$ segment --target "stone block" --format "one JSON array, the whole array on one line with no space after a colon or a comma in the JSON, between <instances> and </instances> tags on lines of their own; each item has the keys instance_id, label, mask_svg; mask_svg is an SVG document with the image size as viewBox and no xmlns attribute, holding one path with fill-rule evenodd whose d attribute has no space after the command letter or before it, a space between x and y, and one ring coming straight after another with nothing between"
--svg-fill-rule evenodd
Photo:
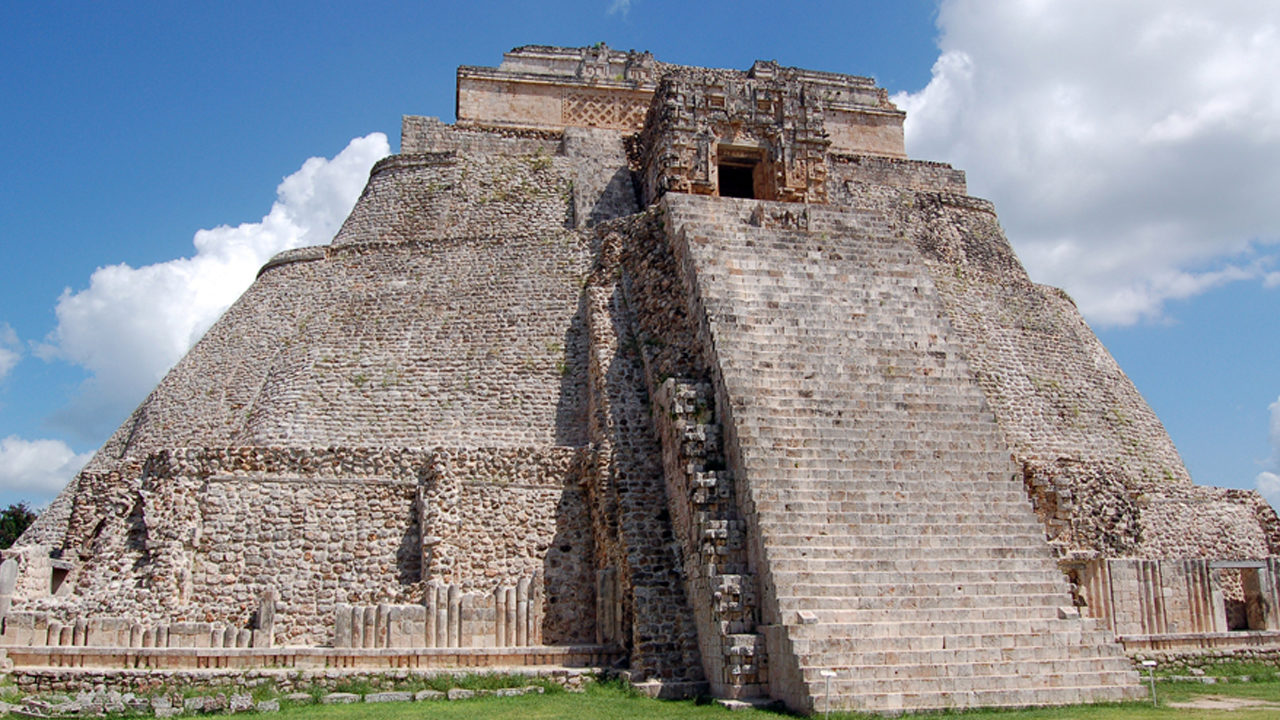
<instances>
[{"instance_id":1,"label":"stone block","mask_svg":"<svg viewBox=\"0 0 1280 720\"><path fill-rule=\"evenodd\" d=\"M344 603L339 603L335 605L335 623L334 648L348 648L352 647L351 605Z\"/></svg>"},{"instance_id":2,"label":"stone block","mask_svg":"<svg viewBox=\"0 0 1280 720\"><path fill-rule=\"evenodd\" d=\"M398 691L389 691L385 692L370 693L364 696L364 702L369 703L402 702L412 702L414 699L414 694L410 692Z\"/></svg>"},{"instance_id":3,"label":"stone block","mask_svg":"<svg viewBox=\"0 0 1280 720\"><path fill-rule=\"evenodd\" d=\"M255 709L255 704L251 696L246 693L231 694L228 703L228 711L232 713L239 713L251 711Z\"/></svg>"},{"instance_id":4,"label":"stone block","mask_svg":"<svg viewBox=\"0 0 1280 720\"><path fill-rule=\"evenodd\" d=\"M32 645L34 640L35 624L35 614L30 612L11 612L3 620L3 633L0 633L0 642L7 646L15 646L19 647Z\"/></svg>"}]
</instances>

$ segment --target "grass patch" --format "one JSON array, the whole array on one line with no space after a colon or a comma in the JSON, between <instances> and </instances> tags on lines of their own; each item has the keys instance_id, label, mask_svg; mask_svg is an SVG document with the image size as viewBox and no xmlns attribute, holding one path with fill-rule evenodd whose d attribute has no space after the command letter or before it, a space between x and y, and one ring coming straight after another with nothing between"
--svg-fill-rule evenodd
<instances>
[{"instance_id":1,"label":"grass patch","mask_svg":"<svg viewBox=\"0 0 1280 720\"><path fill-rule=\"evenodd\" d=\"M694 701L677 702L653 700L642 696L619 682L591 683L583 693L554 692L549 689L546 694L506 698L502 697L479 697L467 700L405 703L364 704L297 707L280 710L279 718L338 720L369 718L376 720L466 719L481 718L500 720L539 720L556 718L638 720L653 718L698 719L703 718L786 717L775 713L753 712L744 714L727 710L717 704L699 704ZM521 677L521 685L540 684L528 678ZM454 687L466 687L460 681ZM467 689L498 689L475 687Z\"/></svg>"},{"instance_id":2,"label":"grass patch","mask_svg":"<svg viewBox=\"0 0 1280 720\"><path fill-rule=\"evenodd\" d=\"M1248 676L1255 680L1269 680L1280 679L1280 669L1271 664L1258 662L1224 661L1190 665L1204 671L1205 675L1211 677L1231 677ZM1156 671L1157 678L1164 676L1185 676L1191 674L1189 669L1176 667L1164 669L1158 667Z\"/></svg>"},{"instance_id":3,"label":"grass patch","mask_svg":"<svg viewBox=\"0 0 1280 720\"><path fill-rule=\"evenodd\" d=\"M493 718L499 720L538 720L556 718L608 718L622 720L649 718L693 719L706 718L784 718L788 714L774 711L729 711L715 703L693 701L662 701L646 698L620 682L610 681L590 684L584 693L552 693L511 698L483 697L459 701L295 707L282 710L280 718L331 720L370 718L377 720L418 720L422 718ZM1248 709L1229 712L1172 708L1166 702L1183 702L1200 695L1223 695L1280 702L1280 680L1269 681L1207 685L1196 683L1169 682L1157 685L1161 706L1153 708L1149 702L1016 710L977 710L914 714L905 717L916 719L957 718L972 720L1276 720L1276 709ZM481 680L482 675L454 678L453 686L474 689L497 689L487 680ZM832 712L832 719L851 720L884 716ZM530 679L521 677L521 684L530 684Z\"/></svg>"}]
</instances>

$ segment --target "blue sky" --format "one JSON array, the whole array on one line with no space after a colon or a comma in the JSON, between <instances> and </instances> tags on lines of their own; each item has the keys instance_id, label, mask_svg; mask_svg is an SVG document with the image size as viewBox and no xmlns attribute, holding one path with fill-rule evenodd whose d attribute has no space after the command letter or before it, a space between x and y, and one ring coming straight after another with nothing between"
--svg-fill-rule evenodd
<instances>
[{"instance_id":1,"label":"blue sky","mask_svg":"<svg viewBox=\"0 0 1280 720\"><path fill-rule=\"evenodd\" d=\"M1263 486L1280 505L1280 171L1280 7L1273 3L1149 0L1060 3L971 0L876 2L676 2L603 0L530 3L164 3L12 2L0 6L0 132L9 155L0 175L0 505L20 499L43 504L142 398L155 381L250 280L260 260L282 248L328 241L378 155L396 151L401 114L433 115L452 121L456 65L496 65L507 48L532 43L644 49L675 63L746 68L755 60L874 76L908 112L908 151L913 157L951 162L968 173L971 193L994 200L1012 242L1036 280L1066 288L1168 427L1197 482L1237 487Z\"/></svg>"}]
</instances>

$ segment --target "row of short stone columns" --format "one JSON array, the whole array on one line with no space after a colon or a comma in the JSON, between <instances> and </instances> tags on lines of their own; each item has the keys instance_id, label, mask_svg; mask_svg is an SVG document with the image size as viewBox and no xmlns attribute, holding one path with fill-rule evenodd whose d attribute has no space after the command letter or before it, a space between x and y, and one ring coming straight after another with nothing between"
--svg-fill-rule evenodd
<instances>
[{"instance_id":1,"label":"row of short stone columns","mask_svg":"<svg viewBox=\"0 0 1280 720\"><path fill-rule=\"evenodd\" d=\"M490 593L464 592L458 584L433 583L427 586L423 604L336 605L334 647L357 649L430 647L447 648L472 647L526 647L542 645L543 594L539 575L519 579L514 585L499 586Z\"/></svg>"},{"instance_id":2,"label":"row of short stone columns","mask_svg":"<svg viewBox=\"0 0 1280 720\"><path fill-rule=\"evenodd\" d=\"M221 623L199 622L178 622L147 625L122 617L108 616L81 618L68 622L59 621L47 612L25 611L9 611L0 618L0 646L15 647L45 646L58 647L191 648L260 648L273 647L276 597L273 589L262 593L259 608L251 628L239 628Z\"/></svg>"}]
</instances>

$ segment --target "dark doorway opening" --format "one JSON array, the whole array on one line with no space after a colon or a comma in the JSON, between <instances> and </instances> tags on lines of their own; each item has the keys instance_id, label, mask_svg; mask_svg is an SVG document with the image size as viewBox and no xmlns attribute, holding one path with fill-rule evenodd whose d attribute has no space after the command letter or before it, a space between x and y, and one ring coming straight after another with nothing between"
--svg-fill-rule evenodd
<instances>
[{"instance_id":1,"label":"dark doorway opening","mask_svg":"<svg viewBox=\"0 0 1280 720\"><path fill-rule=\"evenodd\" d=\"M51 571L50 582L50 595L57 595L65 580L68 574L68 570L64 568L53 567Z\"/></svg>"},{"instance_id":2,"label":"dark doorway opening","mask_svg":"<svg viewBox=\"0 0 1280 720\"><path fill-rule=\"evenodd\" d=\"M754 164L722 163L718 167L719 175L719 196L724 197L729 197L749 199L755 199L754 176Z\"/></svg>"}]
</instances>

